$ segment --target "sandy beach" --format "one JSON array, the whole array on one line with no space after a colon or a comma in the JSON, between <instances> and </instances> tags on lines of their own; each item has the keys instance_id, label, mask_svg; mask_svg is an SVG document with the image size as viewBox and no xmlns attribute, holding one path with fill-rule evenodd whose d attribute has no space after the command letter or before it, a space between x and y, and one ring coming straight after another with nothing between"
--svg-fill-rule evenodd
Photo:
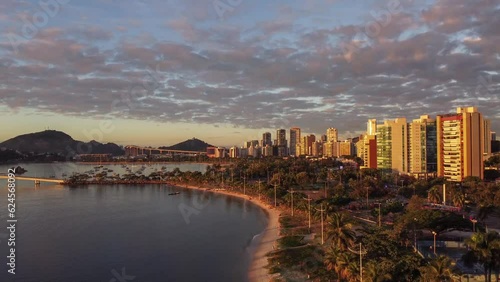
<instances>
[{"instance_id":1,"label":"sandy beach","mask_svg":"<svg viewBox=\"0 0 500 282\"><path fill-rule=\"evenodd\" d=\"M274 250L274 247L279 236L280 225L279 220L280 211L269 205L255 198L224 190L209 189L195 186L177 185L173 183L169 185L185 188L206 191L240 198L245 199L262 208L266 213L268 217L268 222L267 226L259 240L258 245L252 257L252 261L250 265L248 276L250 282L266 282L270 281L272 277L268 272L267 266L268 262L266 254Z\"/></svg>"}]
</instances>

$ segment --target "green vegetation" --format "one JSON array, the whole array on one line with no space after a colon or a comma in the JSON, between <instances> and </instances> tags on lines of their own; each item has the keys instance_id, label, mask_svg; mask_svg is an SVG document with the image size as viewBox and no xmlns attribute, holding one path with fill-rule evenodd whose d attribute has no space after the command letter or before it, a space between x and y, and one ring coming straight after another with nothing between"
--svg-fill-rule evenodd
<instances>
[{"instance_id":1,"label":"green vegetation","mask_svg":"<svg viewBox=\"0 0 500 282\"><path fill-rule=\"evenodd\" d=\"M178 170L155 172L147 176L136 173L118 176L99 175L99 181L129 181L143 183L149 181L182 185L196 185L208 188L221 188L259 198L273 207L275 203L281 211L281 238L276 245L276 249L269 254L269 271L279 275L274 281L359 281L361 269L359 254L361 248L363 262L362 271L364 281L454 281L459 277L455 262L447 257L430 255L424 258L414 250L417 240L432 241L436 236L439 240L449 232L455 230L471 232L474 228L479 231L466 241L471 250L463 258L464 263L482 265L486 271L485 278L499 271L499 259L498 234L483 233L488 226L488 220L500 212L500 185L493 182L485 182L473 177L467 179L462 183L449 183L443 178L418 179L389 171L370 169L358 170L356 165L335 160L277 159L264 159L239 159L229 163L208 165L204 173ZM70 180L75 183L88 183L89 175L73 175ZM311 228L309 228L309 210L311 214ZM322 239L321 220L323 223L323 244ZM446 188L446 195L443 195L443 184Z\"/></svg>"}]
</instances>

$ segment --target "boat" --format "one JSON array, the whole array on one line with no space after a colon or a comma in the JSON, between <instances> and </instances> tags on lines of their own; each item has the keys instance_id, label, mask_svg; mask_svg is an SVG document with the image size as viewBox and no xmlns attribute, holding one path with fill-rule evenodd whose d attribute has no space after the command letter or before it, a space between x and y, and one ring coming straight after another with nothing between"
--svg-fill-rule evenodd
<instances>
[{"instance_id":1,"label":"boat","mask_svg":"<svg viewBox=\"0 0 500 282\"><path fill-rule=\"evenodd\" d=\"M179 192L173 192L171 193L167 194L169 195L177 195L181 193Z\"/></svg>"}]
</instances>

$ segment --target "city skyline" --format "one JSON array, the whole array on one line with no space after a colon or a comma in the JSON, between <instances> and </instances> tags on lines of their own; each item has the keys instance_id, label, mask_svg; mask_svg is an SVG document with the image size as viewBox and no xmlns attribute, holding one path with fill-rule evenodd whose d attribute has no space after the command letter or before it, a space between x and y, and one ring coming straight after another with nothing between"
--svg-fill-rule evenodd
<instances>
[{"instance_id":1,"label":"city skyline","mask_svg":"<svg viewBox=\"0 0 500 282\"><path fill-rule=\"evenodd\" d=\"M347 1L292 1L286 4L260 1L242 1L230 6L220 6L221 1L129 1L96 0L87 2L61 1L52 6L42 6L36 1L8 2L0 3L0 103L0 110L5 126L0 135L0 141L21 134L40 131L48 127L66 132L76 139L89 141L87 132L98 130L100 121L112 121L114 130L102 135L102 142L158 146L172 144L194 137L222 146L230 146L280 128L300 127L304 133L317 134L332 126L339 130L341 140L364 132L366 120L371 117L384 120L396 117L443 114L442 110L465 106L476 106L491 120L491 131L500 132L499 74L500 62L497 28L499 5L494 1L441 0L420 2L410 1L366 1L354 3Z\"/></svg>"}]
</instances>

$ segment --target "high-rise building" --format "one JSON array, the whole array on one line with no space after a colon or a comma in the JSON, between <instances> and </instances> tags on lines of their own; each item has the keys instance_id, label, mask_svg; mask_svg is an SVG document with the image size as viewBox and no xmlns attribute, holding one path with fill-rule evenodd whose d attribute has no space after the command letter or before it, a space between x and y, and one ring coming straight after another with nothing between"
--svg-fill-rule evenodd
<instances>
[{"instance_id":1,"label":"high-rise building","mask_svg":"<svg viewBox=\"0 0 500 282\"><path fill-rule=\"evenodd\" d=\"M357 155L362 159L364 163L363 168L377 168L377 144L375 135L363 135L360 139L356 144L357 150Z\"/></svg>"},{"instance_id":2,"label":"high-rise building","mask_svg":"<svg viewBox=\"0 0 500 282\"><path fill-rule=\"evenodd\" d=\"M437 171L437 144L436 125L436 121L427 115L424 115L419 118L412 121L414 122L408 123L408 140L409 138L408 153L409 160L408 167L408 173L421 174L433 173Z\"/></svg>"},{"instance_id":3,"label":"high-rise building","mask_svg":"<svg viewBox=\"0 0 500 282\"><path fill-rule=\"evenodd\" d=\"M240 157L239 150L239 148L235 146L234 146L230 148L229 152L230 158L236 158Z\"/></svg>"},{"instance_id":4,"label":"high-rise building","mask_svg":"<svg viewBox=\"0 0 500 282\"><path fill-rule=\"evenodd\" d=\"M322 134L324 135L321 135L321 139L320 140L324 143L328 141L327 139L327 135L326 134Z\"/></svg>"},{"instance_id":5,"label":"high-rise building","mask_svg":"<svg viewBox=\"0 0 500 282\"><path fill-rule=\"evenodd\" d=\"M240 158L244 158L248 157L248 151L249 149L245 147L243 147L239 149L239 156Z\"/></svg>"},{"instance_id":6,"label":"high-rise building","mask_svg":"<svg viewBox=\"0 0 500 282\"><path fill-rule=\"evenodd\" d=\"M300 144L301 140L301 129L297 127L294 127L290 129L290 155L295 156L299 155L296 150L297 144Z\"/></svg>"},{"instance_id":7,"label":"high-rise building","mask_svg":"<svg viewBox=\"0 0 500 282\"><path fill-rule=\"evenodd\" d=\"M484 119L484 148L483 159L486 160L490 157L491 157L492 151L492 146L491 148L492 143L491 134L491 121L487 119Z\"/></svg>"},{"instance_id":8,"label":"high-rise building","mask_svg":"<svg viewBox=\"0 0 500 282\"><path fill-rule=\"evenodd\" d=\"M263 133L262 137L261 146L264 147L267 145L271 145L272 147L272 137L270 132L267 132Z\"/></svg>"},{"instance_id":9,"label":"high-rise building","mask_svg":"<svg viewBox=\"0 0 500 282\"><path fill-rule=\"evenodd\" d=\"M302 137L301 148L301 155L308 155L308 156L312 155L312 145L315 141L315 135L310 135Z\"/></svg>"},{"instance_id":10,"label":"high-rise building","mask_svg":"<svg viewBox=\"0 0 500 282\"><path fill-rule=\"evenodd\" d=\"M267 145L263 148L262 149L262 155L265 157L269 157L273 156L273 146L269 145Z\"/></svg>"},{"instance_id":11,"label":"high-rise building","mask_svg":"<svg viewBox=\"0 0 500 282\"><path fill-rule=\"evenodd\" d=\"M351 142L351 140L347 140L343 142L338 142L339 148L339 156L354 156L355 149L354 148L354 143Z\"/></svg>"},{"instance_id":12,"label":"high-rise building","mask_svg":"<svg viewBox=\"0 0 500 282\"><path fill-rule=\"evenodd\" d=\"M277 146L277 150L278 154L279 157L283 157L287 155L288 151L287 146L286 134L286 130L284 129L281 129L277 130L277 131L275 143L275 146Z\"/></svg>"},{"instance_id":13,"label":"high-rise building","mask_svg":"<svg viewBox=\"0 0 500 282\"><path fill-rule=\"evenodd\" d=\"M286 134L286 130L284 129L278 129L277 132L276 136L275 145L280 146L287 146Z\"/></svg>"},{"instance_id":14,"label":"high-rise building","mask_svg":"<svg viewBox=\"0 0 500 282\"><path fill-rule=\"evenodd\" d=\"M244 148L248 148L259 145L259 141L257 140L250 140L252 141L248 141L244 142L243 148L244 146Z\"/></svg>"},{"instance_id":15,"label":"high-rise building","mask_svg":"<svg viewBox=\"0 0 500 282\"><path fill-rule=\"evenodd\" d=\"M377 130L377 168L382 169L392 169L402 173L408 172L408 148L407 127L406 118L396 118L398 119L384 121L384 124L376 126Z\"/></svg>"},{"instance_id":16,"label":"high-rise building","mask_svg":"<svg viewBox=\"0 0 500 282\"><path fill-rule=\"evenodd\" d=\"M317 157L322 156L323 142L319 141L316 141L312 143L311 148L311 155L315 157Z\"/></svg>"},{"instance_id":17,"label":"high-rise building","mask_svg":"<svg viewBox=\"0 0 500 282\"><path fill-rule=\"evenodd\" d=\"M210 158L225 158L227 153L226 148L222 147L207 147L207 156Z\"/></svg>"},{"instance_id":18,"label":"high-rise building","mask_svg":"<svg viewBox=\"0 0 500 282\"><path fill-rule=\"evenodd\" d=\"M337 142L338 140L338 130L335 128L328 128L326 133L327 137L327 142Z\"/></svg>"},{"instance_id":19,"label":"high-rise building","mask_svg":"<svg viewBox=\"0 0 500 282\"><path fill-rule=\"evenodd\" d=\"M376 135L377 131L377 123L376 119L369 119L367 123L367 135Z\"/></svg>"},{"instance_id":20,"label":"high-rise building","mask_svg":"<svg viewBox=\"0 0 500 282\"><path fill-rule=\"evenodd\" d=\"M256 158L260 158L262 154L262 147L256 145L249 148L248 149L248 156L251 157Z\"/></svg>"},{"instance_id":21,"label":"high-rise building","mask_svg":"<svg viewBox=\"0 0 500 282\"><path fill-rule=\"evenodd\" d=\"M484 165L483 161L484 145L484 120L482 114L478 112L477 107L468 107L466 108L457 108L457 114L438 115L436 119L437 125L437 159L438 163L437 170L438 175L452 181L462 181L469 176L474 176L484 179Z\"/></svg>"},{"instance_id":22,"label":"high-rise building","mask_svg":"<svg viewBox=\"0 0 500 282\"><path fill-rule=\"evenodd\" d=\"M497 138L496 133L496 132L491 131L491 139L492 141L496 141Z\"/></svg>"}]
</instances>

